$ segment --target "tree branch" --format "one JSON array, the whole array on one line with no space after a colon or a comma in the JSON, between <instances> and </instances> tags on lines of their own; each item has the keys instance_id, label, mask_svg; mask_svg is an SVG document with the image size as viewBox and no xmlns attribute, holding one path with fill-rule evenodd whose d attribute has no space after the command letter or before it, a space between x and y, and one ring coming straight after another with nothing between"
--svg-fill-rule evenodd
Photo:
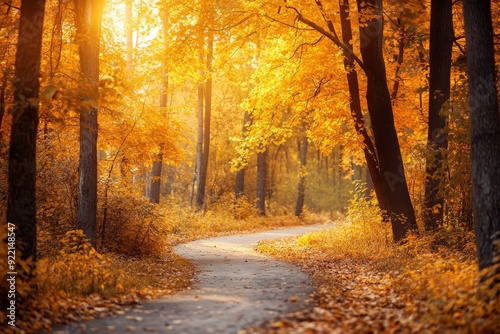
<instances>
[{"instance_id":1,"label":"tree branch","mask_svg":"<svg viewBox=\"0 0 500 334\"><path fill-rule=\"evenodd\" d=\"M297 30L312 31L316 30L313 27L312 29L300 28L294 25L292 25L288 23L281 21L266 14L262 14L260 15L274 22L280 23L280 24L293 28Z\"/></svg>"},{"instance_id":2,"label":"tree branch","mask_svg":"<svg viewBox=\"0 0 500 334\"><path fill-rule=\"evenodd\" d=\"M336 45L341 48L345 56L349 56L353 58L360 67L365 73L367 76L371 73L366 67L360 58L352 51L350 49L347 45L341 42L337 37L320 26L319 25L303 16L296 8L289 6L285 8L295 11L298 20L303 23L307 25L323 35L332 41Z\"/></svg>"},{"instance_id":3,"label":"tree branch","mask_svg":"<svg viewBox=\"0 0 500 334\"><path fill-rule=\"evenodd\" d=\"M305 42L300 44L295 50L290 58L291 59L295 57L295 55L299 49L304 47L306 45L313 46L317 44L321 41L323 40L324 36L321 36L317 41L313 43L309 43Z\"/></svg>"}]
</instances>

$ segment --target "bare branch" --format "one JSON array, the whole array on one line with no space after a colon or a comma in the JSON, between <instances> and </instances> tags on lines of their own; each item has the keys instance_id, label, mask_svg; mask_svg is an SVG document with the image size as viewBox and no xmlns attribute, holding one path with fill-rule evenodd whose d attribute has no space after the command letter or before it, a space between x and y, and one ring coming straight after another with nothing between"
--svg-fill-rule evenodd
<instances>
[{"instance_id":1,"label":"bare branch","mask_svg":"<svg viewBox=\"0 0 500 334\"><path fill-rule=\"evenodd\" d=\"M243 19L236 23L228 26L223 27L219 29L209 29L209 31L217 32L220 31L228 30L233 28L243 23L248 20L255 15L253 14L251 14L247 16L243 18Z\"/></svg>"},{"instance_id":2,"label":"bare branch","mask_svg":"<svg viewBox=\"0 0 500 334\"><path fill-rule=\"evenodd\" d=\"M312 29L301 28L282 21L270 16L266 14L264 14L260 16L262 16L274 22L279 23L286 26L290 27L297 30L311 31L316 30L312 28Z\"/></svg>"},{"instance_id":3,"label":"bare branch","mask_svg":"<svg viewBox=\"0 0 500 334\"><path fill-rule=\"evenodd\" d=\"M330 32L325 30L325 29L314 22L308 19L301 14L296 8L289 6L285 8L295 11L298 20L303 23L309 26L329 39L336 45L341 48L345 56L352 57L364 72L369 76L370 72L366 67L362 61L347 45L343 43L334 35Z\"/></svg>"},{"instance_id":4,"label":"bare branch","mask_svg":"<svg viewBox=\"0 0 500 334\"><path fill-rule=\"evenodd\" d=\"M303 48L306 45L313 46L317 44L322 40L323 40L325 36L321 36L317 41L313 43L309 43L305 42L306 43L301 43L295 50L290 58L291 59L295 57L295 55L299 49Z\"/></svg>"}]
</instances>

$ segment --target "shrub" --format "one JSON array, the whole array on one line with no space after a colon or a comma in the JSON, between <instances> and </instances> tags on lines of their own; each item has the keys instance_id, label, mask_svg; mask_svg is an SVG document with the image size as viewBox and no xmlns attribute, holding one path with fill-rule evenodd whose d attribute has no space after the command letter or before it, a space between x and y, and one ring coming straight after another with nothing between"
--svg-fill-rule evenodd
<instances>
[{"instance_id":1,"label":"shrub","mask_svg":"<svg viewBox=\"0 0 500 334\"><path fill-rule=\"evenodd\" d=\"M92 246L84 234L82 230L74 230L66 233L64 237L60 240L61 248L57 256L50 259L44 259L39 262L37 266L37 285L40 290L46 292L58 293L60 290L70 294L79 295L88 295L94 293L112 293L121 284L122 274L121 270L113 266L111 259L97 252Z\"/></svg>"}]
</instances>

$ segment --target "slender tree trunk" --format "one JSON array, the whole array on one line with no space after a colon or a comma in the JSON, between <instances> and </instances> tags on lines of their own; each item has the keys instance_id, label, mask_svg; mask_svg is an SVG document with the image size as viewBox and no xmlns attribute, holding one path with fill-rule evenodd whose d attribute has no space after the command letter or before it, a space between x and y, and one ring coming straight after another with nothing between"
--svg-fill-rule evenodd
<instances>
[{"instance_id":1,"label":"slender tree trunk","mask_svg":"<svg viewBox=\"0 0 500 334\"><path fill-rule=\"evenodd\" d=\"M37 102L39 91L40 63L45 1L39 0L37 1L21 1L19 31L16 55L14 89L14 102L10 141L8 177L8 189L7 220L9 227L15 226L16 245L20 251L22 259L32 258L35 262L37 245L36 238L36 193L35 189L36 175L36 146L38 119L38 103L26 102L33 99Z\"/></svg>"},{"instance_id":2,"label":"slender tree trunk","mask_svg":"<svg viewBox=\"0 0 500 334\"><path fill-rule=\"evenodd\" d=\"M207 69L210 77L206 80L205 87L205 93L204 95L205 101L203 129L203 146L198 177L198 183L196 200L197 210L202 210L205 208L206 202L205 194L206 190L207 175L209 158L210 144L211 108L212 110L212 80L211 76L212 70L213 46L213 33L208 36L208 44Z\"/></svg>"},{"instance_id":3,"label":"slender tree trunk","mask_svg":"<svg viewBox=\"0 0 500 334\"><path fill-rule=\"evenodd\" d=\"M256 198L257 196L256 207L260 216L265 216L266 212L266 203L267 181L267 149L263 152L258 153L257 158L257 183Z\"/></svg>"},{"instance_id":4,"label":"slender tree trunk","mask_svg":"<svg viewBox=\"0 0 500 334\"><path fill-rule=\"evenodd\" d=\"M353 57L345 52L344 65L346 70L350 100L350 109L356 131L363 140L363 151L374 189L378 200L379 206L384 212L388 211L387 200L387 195L384 191L384 185L385 181L382 177L380 173L376 150L367 130L361 108L358 79ZM352 40L352 33L351 22L349 16L349 0L340 0L340 16L342 32L342 41L353 51Z\"/></svg>"},{"instance_id":5,"label":"slender tree trunk","mask_svg":"<svg viewBox=\"0 0 500 334\"><path fill-rule=\"evenodd\" d=\"M300 157L300 169L299 173L302 173L299 175L298 190L298 194L295 211L295 216L299 217L302 215L305 198L305 186L306 176L302 174L305 172L305 168L307 161L308 139L304 134L301 145L299 145Z\"/></svg>"},{"instance_id":6,"label":"slender tree trunk","mask_svg":"<svg viewBox=\"0 0 500 334\"><path fill-rule=\"evenodd\" d=\"M404 55L405 37L405 33L404 28L405 27L401 26L398 28L399 32L398 47L398 52L395 58L396 58L395 81L394 81L392 90L391 95L391 100L393 104L395 103L398 93L401 79L399 75L399 73L401 66L403 62ZM398 24L401 24L399 18L398 20Z\"/></svg>"},{"instance_id":7,"label":"slender tree trunk","mask_svg":"<svg viewBox=\"0 0 500 334\"><path fill-rule=\"evenodd\" d=\"M197 191L195 195L195 185L197 190L199 186L200 178L200 172L202 164L203 152L203 130L204 102L204 87L203 83L198 83L198 102L197 117L198 121L197 134L197 150L195 168L195 172L193 178L193 183L191 191L190 200L191 205L194 197L197 197Z\"/></svg>"},{"instance_id":8,"label":"slender tree trunk","mask_svg":"<svg viewBox=\"0 0 500 334\"><path fill-rule=\"evenodd\" d=\"M97 105L98 99L99 71L99 56L100 32L103 4L103 0L75 0L75 10L79 49L81 76L82 84L80 90L81 101L80 114L80 144L79 167L79 191L77 221L77 227L83 230L93 246L96 246L97 195L97 136L98 130L97 115L98 109Z\"/></svg>"},{"instance_id":9,"label":"slender tree trunk","mask_svg":"<svg viewBox=\"0 0 500 334\"><path fill-rule=\"evenodd\" d=\"M244 185L245 173L246 167L239 169L236 174L235 187L235 199L237 200L243 196L244 192ZM242 136L244 137L248 130L248 123L250 119L249 113L245 110L242 131Z\"/></svg>"},{"instance_id":10,"label":"slender tree trunk","mask_svg":"<svg viewBox=\"0 0 500 334\"><path fill-rule=\"evenodd\" d=\"M417 230L415 215L408 191L401 154L394 122L391 100L388 88L383 53L383 23L382 0L371 0L367 1L357 0L359 13L363 12L364 8L370 8L372 13L376 13L376 17L370 17L360 25L360 42L362 59L367 71L367 88L366 97L372 125L377 150L380 173L385 181L383 185L390 216L394 241L398 242L402 240L410 230Z\"/></svg>"},{"instance_id":11,"label":"slender tree trunk","mask_svg":"<svg viewBox=\"0 0 500 334\"><path fill-rule=\"evenodd\" d=\"M157 204L160 202L161 182L162 170L163 158L163 154L160 148L160 153L157 154L153 163L151 175L151 182L150 201Z\"/></svg>"},{"instance_id":12,"label":"slender tree trunk","mask_svg":"<svg viewBox=\"0 0 500 334\"><path fill-rule=\"evenodd\" d=\"M444 174L440 172L443 164L443 151L447 149L448 145L447 135L444 131L447 123L447 116L441 113L442 106L450 98L450 80L451 58L453 41L452 0L431 0L430 49L429 107L428 146L432 154L426 160L426 167L424 223L426 230L435 230L443 224L444 206L444 197L442 193L441 184L444 178Z\"/></svg>"},{"instance_id":13,"label":"slender tree trunk","mask_svg":"<svg viewBox=\"0 0 500 334\"><path fill-rule=\"evenodd\" d=\"M494 262L495 242L500 242L500 127L499 106L496 85L492 22L490 2L481 0L463 0L467 47L467 70L469 78L469 93L468 102L470 110L471 130L472 191L473 197L474 225L478 258L478 264L480 269L490 266Z\"/></svg>"},{"instance_id":14,"label":"slender tree trunk","mask_svg":"<svg viewBox=\"0 0 500 334\"><path fill-rule=\"evenodd\" d=\"M163 148L160 142L159 153L155 157L153 163L151 174L151 184L150 201L157 204L160 203L161 191L162 170L163 160ZM163 79L161 92L160 97L160 106L164 111L167 106L168 82L168 76L166 72L167 71L163 71Z\"/></svg>"}]
</instances>

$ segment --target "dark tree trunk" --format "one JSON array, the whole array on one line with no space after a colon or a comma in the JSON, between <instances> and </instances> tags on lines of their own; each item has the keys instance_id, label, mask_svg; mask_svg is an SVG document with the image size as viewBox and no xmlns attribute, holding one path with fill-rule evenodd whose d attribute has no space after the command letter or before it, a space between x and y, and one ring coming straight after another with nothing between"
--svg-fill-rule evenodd
<instances>
[{"instance_id":1,"label":"dark tree trunk","mask_svg":"<svg viewBox=\"0 0 500 334\"><path fill-rule=\"evenodd\" d=\"M305 198L305 186L306 176L301 174L306 171L304 170L307 162L308 139L307 136L304 136L301 145L299 145L300 159L300 166L299 173L302 173L299 175L298 190L298 194L295 211L295 216L299 217L302 215Z\"/></svg>"},{"instance_id":2,"label":"dark tree trunk","mask_svg":"<svg viewBox=\"0 0 500 334\"><path fill-rule=\"evenodd\" d=\"M235 187L235 199L237 200L243 196L244 192L244 187L245 173L246 167L239 169L236 174ZM250 119L249 113L245 110L242 131L242 136L244 137L248 130L248 123Z\"/></svg>"},{"instance_id":3,"label":"dark tree trunk","mask_svg":"<svg viewBox=\"0 0 500 334\"><path fill-rule=\"evenodd\" d=\"M361 108L358 79L353 57L344 51L344 66L346 70L350 100L350 109L356 131L363 139L363 151L371 178L373 184L380 208L384 211L388 210L385 189L383 185L384 181L381 176L378 164L376 150L366 128ZM340 14L342 33L342 41L352 50L352 30L349 15L349 0L340 0Z\"/></svg>"},{"instance_id":4,"label":"dark tree trunk","mask_svg":"<svg viewBox=\"0 0 500 334\"><path fill-rule=\"evenodd\" d=\"M428 146L432 153L426 160L426 166L424 222L426 230L435 230L443 224L444 206L444 198L441 185L444 175L440 173L443 163L443 152L448 146L448 141L445 129L447 122L447 116L441 114L442 105L450 98L450 80L451 56L453 41L452 0L431 0L430 47L429 107Z\"/></svg>"},{"instance_id":5,"label":"dark tree trunk","mask_svg":"<svg viewBox=\"0 0 500 334\"><path fill-rule=\"evenodd\" d=\"M266 151L258 153L257 158L257 186L256 195L257 199L256 202L256 206L259 215L264 216L266 213L266 203L267 181L267 148Z\"/></svg>"},{"instance_id":6,"label":"dark tree trunk","mask_svg":"<svg viewBox=\"0 0 500 334\"><path fill-rule=\"evenodd\" d=\"M98 128L97 115L98 109L97 104L98 100L100 32L103 4L103 0L75 0L75 10L79 49L81 77L82 84L80 88L81 103L80 114L80 143L79 166L79 191L77 221L77 228L82 229L94 247L96 246L97 195L97 142Z\"/></svg>"},{"instance_id":7,"label":"dark tree trunk","mask_svg":"<svg viewBox=\"0 0 500 334\"><path fill-rule=\"evenodd\" d=\"M159 204L160 200L161 180L162 173L163 153L160 152L156 157L153 163L151 175L151 179L150 202Z\"/></svg>"},{"instance_id":8,"label":"dark tree trunk","mask_svg":"<svg viewBox=\"0 0 500 334\"><path fill-rule=\"evenodd\" d=\"M203 132L204 100L204 87L203 83L198 83L198 95L197 118L198 125L197 128L197 150L195 168L195 172L193 177L193 181L190 198L190 203L192 203L194 197L197 204L197 190L199 186L200 182L200 178L202 162L203 158ZM195 184L196 186L196 194L195 191Z\"/></svg>"},{"instance_id":9,"label":"dark tree trunk","mask_svg":"<svg viewBox=\"0 0 500 334\"><path fill-rule=\"evenodd\" d=\"M2 130L3 119L5 114L6 106L6 93L7 77L8 76L4 75L4 82L2 82L2 86L0 88L0 148L2 147L2 143L3 139Z\"/></svg>"},{"instance_id":10,"label":"dark tree trunk","mask_svg":"<svg viewBox=\"0 0 500 334\"><path fill-rule=\"evenodd\" d=\"M394 105L397 98L398 93L401 79L399 73L401 66L403 62L404 55L405 39L405 31L403 25L398 27L399 32L398 47L398 52L395 56L396 62L395 75L395 79L392 90L391 95L391 100ZM400 24L400 20L398 18L398 24Z\"/></svg>"},{"instance_id":11,"label":"dark tree trunk","mask_svg":"<svg viewBox=\"0 0 500 334\"><path fill-rule=\"evenodd\" d=\"M9 153L8 186L7 223L15 225L16 244L20 251L22 259L32 258L35 262L37 245L36 238L36 193L35 189L36 175L36 146L38 119L38 103L26 102L32 99L37 100L39 92L40 62L45 2L44 0L36 1L21 1L19 31L16 56L14 88L14 102Z\"/></svg>"},{"instance_id":12,"label":"dark tree trunk","mask_svg":"<svg viewBox=\"0 0 500 334\"><path fill-rule=\"evenodd\" d=\"M366 97L372 125L380 170L383 180L383 190L386 195L386 199L391 221L394 241L398 242L402 240L410 230L417 230L415 215L408 191L397 134L395 128L390 94L388 89L383 52L383 25L382 4L381 0L371 0L367 1L357 0L358 9L361 13L365 7L371 8L371 12L378 16L370 18L360 26L360 49L367 76L367 88Z\"/></svg>"},{"instance_id":13,"label":"dark tree trunk","mask_svg":"<svg viewBox=\"0 0 500 334\"><path fill-rule=\"evenodd\" d=\"M467 49L467 70L469 78L469 94L468 101L470 110L471 130L471 152L474 225L478 258L478 264L480 269L490 266L493 262L494 248L494 242L500 241L500 128L499 107L496 86L491 9L489 1L477 0L463 0Z\"/></svg>"}]
</instances>

